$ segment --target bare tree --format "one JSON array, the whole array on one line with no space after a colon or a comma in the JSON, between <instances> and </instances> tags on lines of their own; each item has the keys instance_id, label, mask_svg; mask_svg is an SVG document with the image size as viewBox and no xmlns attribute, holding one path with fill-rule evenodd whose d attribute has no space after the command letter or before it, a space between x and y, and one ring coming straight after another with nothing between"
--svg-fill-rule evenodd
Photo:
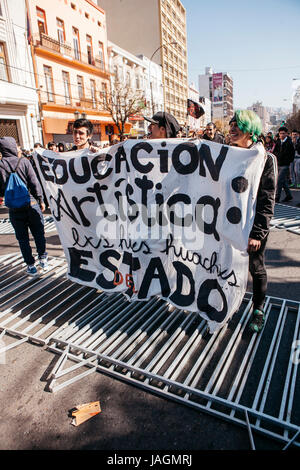
<instances>
[{"instance_id":1,"label":"bare tree","mask_svg":"<svg viewBox=\"0 0 300 470\"><path fill-rule=\"evenodd\" d=\"M289 116L287 120L286 119L286 124L290 132L294 129L300 130L300 110L295 113Z\"/></svg>"},{"instance_id":2,"label":"bare tree","mask_svg":"<svg viewBox=\"0 0 300 470\"><path fill-rule=\"evenodd\" d=\"M120 140L123 140L125 128L125 124L130 116L137 114L145 107L145 100L143 91L134 89L128 83L124 83L119 80L118 77L113 77L110 84L110 90L102 94L102 108L108 112L119 131Z\"/></svg>"}]
</instances>

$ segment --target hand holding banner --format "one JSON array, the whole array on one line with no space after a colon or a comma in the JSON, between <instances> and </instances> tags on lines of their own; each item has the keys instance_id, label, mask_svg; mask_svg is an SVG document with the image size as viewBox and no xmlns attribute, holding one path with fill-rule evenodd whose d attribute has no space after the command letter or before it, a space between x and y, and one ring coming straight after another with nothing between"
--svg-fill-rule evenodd
<instances>
[{"instance_id":1,"label":"hand holding banner","mask_svg":"<svg viewBox=\"0 0 300 470\"><path fill-rule=\"evenodd\" d=\"M202 140L168 139L164 140L129 140L92 154L87 150L59 154L38 148L35 158L40 175L45 187L52 212L69 267L68 276L72 281L109 292L123 292L128 299L145 301L156 294L172 304L184 310L198 312L207 320L211 332L216 332L239 307L246 289L248 274L247 243L254 219L256 196L265 160L263 145L258 144L249 150L232 147Z\"/></svg>"}]
</instances>

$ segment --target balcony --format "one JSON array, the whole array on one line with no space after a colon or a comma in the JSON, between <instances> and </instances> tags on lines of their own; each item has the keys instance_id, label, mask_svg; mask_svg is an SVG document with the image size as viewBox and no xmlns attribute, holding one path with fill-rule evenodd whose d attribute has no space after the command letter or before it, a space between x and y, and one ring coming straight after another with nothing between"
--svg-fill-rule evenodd
<instances>
[{"instance_id":1,"label":"balcony","mask_svg":"<svg viewBox=\"0 0 300 470\"><path fill-rule=\"evenodd\" d=\"M104 112L103 103L100 96L98 99L87 98L87 97L82 98L66 96L58 94L55 94L55 91L52 91L52 95L54 98L54 100L49 100L50 95L47 91L42 88L41 91L41 101L42 105L49 107L55 107L56 109L60 108L65 111L69 108L69 112L72 112L76 109L82 112L87 112L92 110L96 111ZM99 95L99 92L96 93Z\"/></svg>"},{"instance_id":2,"label":"balcony","mask_svg":"<svg viewBox=\"0 0 300 470\"><path fill-rule=\"evenodd\" d=\"M100 103L95 100L86 98L83 98L78 101L76 101L76 106L81 108L84 109L95 109L99 108Z\"/></svg>"},{"instance_id":3,"label":"balcony","mask_svg":"<svg viewBox=\"0 0 300 470\"><path fill-rule=\"evenodd\" d=\"M72 57L72 50L71 45L65 42L63 43L43 33L42 33L38 35L39 40L39 42L37 38L36 44L58 53Z\"/></svg>"},{"instance_id":4,"label":"balcony","mask_svg":"<svg viewBox=\"0 0 300 470\"><path fill-rule=\"evenodd\" d=\"M104 74L109 74L109 71L105 68L105 64L100 56L95 56L95 57L90 54L85 54L80 51L76 50L71 47L70 43L65 42L61 42L55 39L50 36L43 33L38 34L34 35L34 44L35 48L41 48L55 53L60 55L65 58L70 60L79 62L79 63L94 67L98 70L101 70Z\"/></svg>"}]
</instances>

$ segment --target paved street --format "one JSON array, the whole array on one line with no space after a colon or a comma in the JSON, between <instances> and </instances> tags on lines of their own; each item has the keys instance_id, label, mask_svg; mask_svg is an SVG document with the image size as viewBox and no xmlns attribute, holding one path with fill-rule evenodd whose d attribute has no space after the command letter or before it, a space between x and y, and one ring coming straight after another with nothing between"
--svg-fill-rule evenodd
<instances>
[{"instance_id":1,"label":"paved street","mask_svg":"<svg viewBox=\"0 0 300 470\"><path fill-rule=\"evenodd\" d=\"M55 393L51 393L46 389L50 371L58 358L44 348L27 342L6 352L6 363L1 365L0 384L0 398L2 405L2 417L0 425L0 435L1 449L94 449L111 451L116 450L223 450L250 450L250 443L247 430L217 418L157 396L113 378L99 373L95 373ZM273 229L270 234L267 253L267 260L269 279L268 295L300 301L300 281L299 277L300 255L299 235L283 230ZM78 427L72 426L68 411L78 404L100 400L102 410L100 414ZM255 445L257 449L269 450L282 448L282 444L254 432ZM0 235L0 254L18 252L18 245L13 235ZM47 249L51 256L63 256L56 232L47 233ZM300 201L300 191L293 191L294 198L293 205ZM7 217L7 211L1 208L1 218ZM250 281L247 289L251 291Z\"/></svg>"}]
</instances>

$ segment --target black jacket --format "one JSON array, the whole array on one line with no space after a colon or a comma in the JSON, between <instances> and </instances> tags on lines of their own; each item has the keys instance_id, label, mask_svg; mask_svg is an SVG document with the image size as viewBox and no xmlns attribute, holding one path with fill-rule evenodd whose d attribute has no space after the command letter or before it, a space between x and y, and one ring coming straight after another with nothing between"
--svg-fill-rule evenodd
<instances>
[{"instance_id":1,"label":"black jacket","mask_svg":"<svg viewBox=\"0 0 300 470\"><path fill-rule=\"evenodd\" d=\"M283 142L282 143L280 139L277 140L273 151L274 155L276 155L278 163L278 166L289 166L292 161L294 160L295 154L295 150L294 146L290 137L287 137L285 141Z\"/></svg>"},{"instance_id":2,"label":"black jacket","mask_svg":"<svg viewBox=\"0 0 300 470\"><path fill-rule=\"evenodd\" d=\"M267 151L267 158L260 181L257 196L255 217L252 229L250 233L249 237L258 240L263 240L268 235L270 223L274 213L275 197L277 178L277 162L275 156Z\"/></svg>"},{"instance_id":3,"label":"black jacket","mask_svg":"<svg viewBox=\"0 0 300 470\"><path fill-rule=\"evenodd\" d=\"M2 154L2 158L0 161L0 197L3 197L5 192L6 186L11 172L15 170L19 160L17 146L14 138L10 137L4 137L0 139L0 153ZM43 196L42 189L30 161L25 158L22 158L17 169L17 173L26 185L30 194L32 203L37 201L40 205L43 201Z\"/></svg>"},{"instance_id":4,"label":"black jacket","mask_svg":"<svg viewBox=\"0 0 300 470\"><path fill-rule=\"evenodd\" d=\"M300 154L300 138L298 138L296 142L297 143L293 143L295 151L295 154L296 152L299 156Z\"/></svg>"}]
</instances>

